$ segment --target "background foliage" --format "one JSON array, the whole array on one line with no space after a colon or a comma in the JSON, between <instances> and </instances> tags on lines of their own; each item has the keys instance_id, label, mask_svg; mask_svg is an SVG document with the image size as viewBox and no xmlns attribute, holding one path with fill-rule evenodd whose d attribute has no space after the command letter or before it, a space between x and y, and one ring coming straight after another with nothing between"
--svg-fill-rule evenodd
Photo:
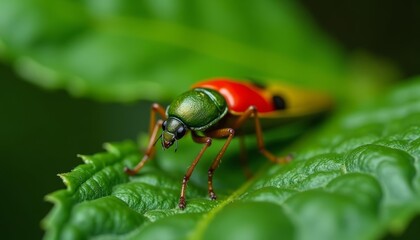
<instances>
[{"instance_id":1,"label":"background foliage","mask_svg":"<svg viewBox=\"0 0 420 240\"><path fill-rule=\"evenodd\" d=\"M331 3L325 3L324 8L309 3L304 6L330 31L330 36L324 34L302 6L292 1L265 1L259 4L251 2L240 7L233 2L191 3L171 5L163 1L136 2L124 1L2 1L0 3L0 55L5 65L1 67L2 89L2 151L4 171L1 175L5 193L3 207L6 236L32 237L36 234L42 235L37 224L51 206L41 203L42 196L63 186L54 176L56 172L65 172L75 167L74 154L80 152L97 152L101 142L135 138L147 121L147 110L140 110L148 104L101 104L87 99L115 102L125 102L140 99L167 100L187 88L190 83L199 79L217 75L265 77L291 82L295 84L328 90L339 99L341 110L357 102L363 102L397 79L398 73L405 75L418 74L417 48L418 30L416 26L418 3L402 4L395 6L376 2L353 4L341 9ZM240 172L226 179L221 170L219 187L228 194L229 190L238 187L244 180ZM173 170L174 179L186 167L173 161L169 156L166 161L161 161L166 171ZM21 77L46 89L64 89L73 96L83 96L84 100L71 98L62 92L45 92L17 79ZM388 57L387 62L363 53L342 49L341 44L351 49L364 47ZM359 142L369 142L369 131L361 128ZM199 186L203 177L196 173L197 196L204 196ZM377 15L374 19L362 16L370 16L374 8ZM390 63L389 59L399 64L399 71ZM331 35L340 40L340 45L331 40ZM395 124L394 131L405 125ZM289 147L277 150L291 151ZM23 225L29 231L20 231ZM357 121L365 118L349 118ZM331 128L332 133L340 128ZM223 165L229 170L226 160Z\"/></svg>"}]
</instances>

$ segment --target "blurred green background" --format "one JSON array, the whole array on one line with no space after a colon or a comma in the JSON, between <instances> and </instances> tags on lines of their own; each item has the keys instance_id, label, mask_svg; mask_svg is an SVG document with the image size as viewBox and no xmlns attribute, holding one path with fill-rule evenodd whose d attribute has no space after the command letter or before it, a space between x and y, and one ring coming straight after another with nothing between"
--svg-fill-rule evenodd
<instances>
[{"instance_id":1,"label":"blurred green background","mask_svg":"<svg viewBox=\"0 0 420 240\"><path fill-rule=\"evenodd\" d=\"M69 171L81 162L75 154L91 154L102 150L101 143L136 138L147 126L148 112L150 101L136 101L128 103L121 103L96 101L86 97L75 98L63 90L47 91L43 88L22 79L16 72L8 57L1 57L0 70L1 87L0 104L1 113L0 122L0 145L2 161L1 178L3 193L1 199L1 225L4 239L40 239L43 233L38 224L51 208L51 204L44 202L43 198L46 194L63 187L62 181L55 174ZM388 71L402 79L418 74L420 69L418 57L420 50L420 3L414 0L401 2L372 0L368 1L308 1L301 0L298 5L303 13L329 37L344 48L349 56L372 54L385 66L384 72ZM0 19L0 23L5 19L4 15ZM174 86L170 85L167 90L171 90ZM150 95L147 99L154 99ZM99 63L104 59L98 59Z\"/></svg>"}]
</instances>

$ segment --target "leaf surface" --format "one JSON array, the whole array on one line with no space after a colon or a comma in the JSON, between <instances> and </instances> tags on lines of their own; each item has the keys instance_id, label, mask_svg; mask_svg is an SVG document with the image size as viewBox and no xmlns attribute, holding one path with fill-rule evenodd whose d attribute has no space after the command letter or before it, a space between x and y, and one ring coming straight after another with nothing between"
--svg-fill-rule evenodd
<instances>
[{"instance_id":1,"label":"leaf surface","mask_svg":"<svg viewBox=\"0 0 420 240\"><path fill-rule=\"evenodd\" d=\"M270 144L275 153L294 152L294 160L288 165L263 164L253 178L246 181L236 160L238 153L234 148L230 148L215 176L216 191L219 200L213 201L208 199L206 191L206 170L219 145L215 144L199 164L187 189L187 207L183 212L177 206L182 178L188 164L198 152L201 147L185 140L177 153L157 151L156 160L151 162L136 176L128 177L123 171L124 166L133 166L140 159L134 142L124 142L105 145L107 152L81 157L85 162L69 173L61 175L67 188L48 195L47 199L54 203L54 207L43 223L46 232L45 239L85 238L105 239L269 239L280 236L285 239L376 239L389 234L398 235L403 233L413 218L420 214L420 176L419 172L420 142L420 77L363 106L334 115L323 127L286 148ZM268 161L257 154L250 153L253 164Z\"/></svg>"}]
</instances>

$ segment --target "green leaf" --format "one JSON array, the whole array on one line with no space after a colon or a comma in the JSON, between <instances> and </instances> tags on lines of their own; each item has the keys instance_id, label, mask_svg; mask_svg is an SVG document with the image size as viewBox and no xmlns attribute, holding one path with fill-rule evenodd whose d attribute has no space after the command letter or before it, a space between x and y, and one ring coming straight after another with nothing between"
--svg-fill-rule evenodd
<instances>
[{"instance_id":1,"label":"green leaf","mask_svg":"<svg viewBox=\"0 0 420 240\"><path fill-rule=\"evenodd\" d=\"M123 171L123 166L133 166L139 159L136 144L130 141L105 145L106 152L82 157L85 163L75 168L72 172L61 175L67 188L48 195L47 199L54 203L54 207L42 224L46 231L45 239L78 239L83 238L110 239L273 239L279 236L285 239L378 239L388 234L397 235L404 233L411 221L420 214L420 137L420 76L376 100L333 116L323 129L316 131L286 149L282 149L275 143L269 145L277 154L294 152L294 160L288 165L264 164L253 178L246 182L236 160L238 153L234 148L230 148L215 176L216 190L219 200L213 201L208 199L206 191L206 169L219 146L212 146L199 164L187 189L187 207L183 212L177 206L182 178L188 164L199 150L200 146L183 140L177 153L157 151L156 160L151 162L136 176L128 177ZM250 155L254 164L268 161L253 151Z\"/></svg>"},{"instance_id":2,"label":"green leaf","mask_svg":"<svg viewBox=\"0 0 420 240\"><path fill-rule=\"evenodd\" d=\"M107 1L33 0L2 0L0 6L0 56L10 61L24 78L46 88L62 88L77 96L85 96L108 101L131 101L139 99L168 100L189 88L194 82L211 77L225 76L242 78L251 77L277 79L318 88L328 88L333 92L348 93L344 89L350 86L364 84L362 89L366 90L377 66L364 62L360 68L352 61L314 25L308 16L295 1L276 1L272 0L236 2L223 0L203 1L155 1L115 0ZM385 68L379 66L385 78L393 75ZM359 99L370 91L363 94L359 91ZM361 68L363 77L358 76Z\"/></svg>"}]
</instances>

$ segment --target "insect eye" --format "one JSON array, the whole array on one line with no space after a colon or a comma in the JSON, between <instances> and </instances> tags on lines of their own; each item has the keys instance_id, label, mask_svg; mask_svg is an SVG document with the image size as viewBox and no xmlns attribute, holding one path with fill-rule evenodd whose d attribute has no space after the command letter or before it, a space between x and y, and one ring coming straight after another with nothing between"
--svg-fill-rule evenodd
<instances>
[{"instance_id":1,"label":"insect eye","mask_svg":"<svg viewBox=\"0 0 420 240\"><path fill-rule=\"evenodd\" d=\"M166 130L167 122L168 121L164 121L162 124L162 130L165 131Z\"/></svg>"},{"instance_id":2,"label":"insect eye","mask_svg":"<svg viewBox=\"0 0 420 240\"><path fill-rule=\"evenodd\" d=\"M176 139L178 139L182 138L185 134L186 132L186 128L185 128L182 126L181 126L177 129L176 136L175 135Z\"/></svg>"}]
</instances>

